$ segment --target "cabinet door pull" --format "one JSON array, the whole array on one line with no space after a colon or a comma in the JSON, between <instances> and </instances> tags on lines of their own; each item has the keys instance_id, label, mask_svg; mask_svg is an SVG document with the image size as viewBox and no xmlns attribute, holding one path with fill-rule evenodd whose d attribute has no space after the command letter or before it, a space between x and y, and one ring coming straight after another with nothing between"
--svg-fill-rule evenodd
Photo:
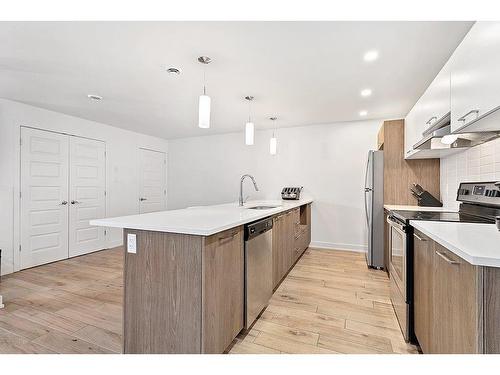
<instances>
[{"instance_id":1,"label":"cabinet door pull","mask_svg":"<svg viewBox=\"0 0 500 375\"><path fill-rule=\"evenodd\" d=\"M424 242L428 240L426 239L421 237L414 233L413 236L419 240L419 241L423 241Z\"/></svg>"},{"instance_id":2,"label":"cabinet door pull","mask_svg":"<svg viewBox=\"0 0 500 375\"><path fill-rule=\"evenodd\" d=\"M457 261L455 261L450 258L445 254L441 252L437 251L435 251L436 254L443 259L448 263L454 265L458 265L461 263Z\"/></svg>"},{"instance_id":3,"label":"cabinet door pull","mask_svg":"<svg viewBox=\"0 0 500 375\"><path fill-rule=\"evenodd\" d=\"M219 241L221 241L231 239L235 237L238 233L238 231L236 231L226 236L219 237Z\"/></svg>"},{"instance_id":4,"label":"cabinet door pull","mask_svg":"<svg viewBox=\"0 0 500 375\"><path fill-rule=\"evenodd\" d=\"M433 120L437 120L437 116L433 116L425 123L428 125L430 125Z\"/></svg>"},{"instance_id":5,"label":"cabinet door pull","mask_svg":"<svg viewBox=\"0 0 500 375\"><path fill-rule=\"evenodd\" d=\"M473 113L477 115L479 114L479 110L475 109L473 110L472 110L468 112L457 120L458 121L465 122L467 117L471 114L473 114Z\"/></svg>"}]
</instances>

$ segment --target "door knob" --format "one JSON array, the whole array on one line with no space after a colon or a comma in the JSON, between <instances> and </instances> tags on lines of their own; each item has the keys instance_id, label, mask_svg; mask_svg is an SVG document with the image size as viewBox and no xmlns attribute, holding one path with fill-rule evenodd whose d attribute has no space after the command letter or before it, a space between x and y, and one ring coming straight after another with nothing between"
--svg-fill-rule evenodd
<instances>
[{"instance_id":1,"label":"door knob","mask_svg":"<svg viewBox=\"0 0 500 375\"><path fill-rule=\"evenodd\" d=\"M141 197L139 200L141 201L145 201L148 199L146 198Z\"/></svg>"},{"instance_id":2,"label":"door knob","mask_svg":"<svg viewBox=\"0 0 500 375\"><path fill-rule=\"evenodd\" d=\"M60 205L67 205L68 203L68 202L64 200L64 201L61 202Z\"/></svg>"},{"instance_id":3,"label":"door knob","mask_svg":"<svg viewBox=\"0 0 500 375\"><path fill-rule=\"evenodd\" d=\"M71 204L75 205L73 204L79 204L80 202L76 200L72 200L71 203Z\"/></svg>"}]
</instances>

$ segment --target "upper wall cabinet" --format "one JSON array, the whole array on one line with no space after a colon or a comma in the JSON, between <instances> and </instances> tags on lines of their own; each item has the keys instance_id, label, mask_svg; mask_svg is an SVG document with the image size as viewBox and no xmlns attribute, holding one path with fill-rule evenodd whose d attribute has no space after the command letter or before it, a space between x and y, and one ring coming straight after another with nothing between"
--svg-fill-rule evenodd
<instances>
[{"instance_id":1,"label":"upper wall cabinet","mask_svg":"<svg viewBox=\"0 0 500 375\"><path fill-rule=\"evenodd\" d=\"M450 73L449 64L446 64L438 74L431 84L420 99L420 106L419 121L424 130L431 128L440 123L446 118L447 118L450 112Z\"/></svg>"},{"instance_id":2,"label":"upper wall cabinet","mask_svg":"<svg viewBox=\"0 0 500 375\"><path fill-rule=\"evenodd\" d=\"M437 157L432 155L428 156L423 155L426 150L414 150L413 146L422 139L425 131L437 126L448 119L450 111L450 71L449 64L446 64L438 74L418 101L409 113L405 119L405 158L414 158Z\"/></svg>"},{"instance_id":3,"label":"upper wall cabinet","mask_svg":"<svg viewBox=\"0 0 500 375\"><path fill-rule=\"evenodd\" d=\"M413 146L418 140L421 136L421 132L419 128L417 119L420 107L420 102L417 102L405 118L404 131L405 154L405 158L407 158L414 154Z\"/></svg>"},{"instance_id":4,"label":"upper wall cabinet","mask_svg":"<svg viewBox=\"0 0 500 375\"><path fill-rule=\"evenodd\" d=\"M499 93L500 81L500 22L476 22L455 51L450 60L451 66L451 132L471 132L491 130L500 130L500 110L500 97Z\"/></svg>"}]
</instances>

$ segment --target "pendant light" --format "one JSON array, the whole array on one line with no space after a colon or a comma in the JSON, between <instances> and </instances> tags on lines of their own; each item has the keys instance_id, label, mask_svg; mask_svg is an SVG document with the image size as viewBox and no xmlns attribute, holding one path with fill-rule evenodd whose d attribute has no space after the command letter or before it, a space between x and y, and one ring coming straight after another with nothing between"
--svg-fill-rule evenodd
<instances>
[{"instance_id":1,"label":"pendant light","mask_svg":"<svg viewBox=\"0 0 500 375\"><path fill-rule=\"evenodd\" d=\"M277 118L278 117L271 117L270 119L273 123L273 132L272 136L270 140L270 154L272 155L276 155L277 151L277 139L275 135L276 125L275 126Z\"/></svg>"},{"instance_id":2,"label":"pendant light","mask_svg":"<svg viewBox=\"0 0 500 375\"><path fill-rule=\"evenodd\" d=\"M199 122L198 124L200 128L210 128L210 119L211 99L206 93L206 69L204 68L203 90L203 94L199 98ZM211 62L210 58L206 56L199 56L198 61L206 66Z\"/></svg>"},{"instance_id":3,"label":"pendant light","mask_svg":"<svg viewBox=\"0 0 500 375\"><path fill-rule=\"evenodd\" d=\"M253 145L254 143L254 124L251 120L251 103L254 98L253 96L247 96L244 98L248 101L249 105L249 112L248 121L245 126L245 144L248 145Z\"/></svg>"}]
</instances>

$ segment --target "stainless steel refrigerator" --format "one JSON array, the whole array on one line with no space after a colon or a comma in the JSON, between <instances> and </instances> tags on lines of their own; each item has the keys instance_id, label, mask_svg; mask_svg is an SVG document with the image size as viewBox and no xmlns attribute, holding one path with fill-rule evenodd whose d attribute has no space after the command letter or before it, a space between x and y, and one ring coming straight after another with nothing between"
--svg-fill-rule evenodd
<instances>
[{"instance_id":1,"label":"stainless steel refrigerator","mask_svg":"<svg viewBox=\"0 0 500 375\"><path fill-rule=\"evenodd\" d=\"M371 151L368 154L365 177L364 200L365 198L365 212L368 237L366 257L368 267L382 269L384 266L384 219L383 196L383 151Z\"/></svg>"}]
</instances>

